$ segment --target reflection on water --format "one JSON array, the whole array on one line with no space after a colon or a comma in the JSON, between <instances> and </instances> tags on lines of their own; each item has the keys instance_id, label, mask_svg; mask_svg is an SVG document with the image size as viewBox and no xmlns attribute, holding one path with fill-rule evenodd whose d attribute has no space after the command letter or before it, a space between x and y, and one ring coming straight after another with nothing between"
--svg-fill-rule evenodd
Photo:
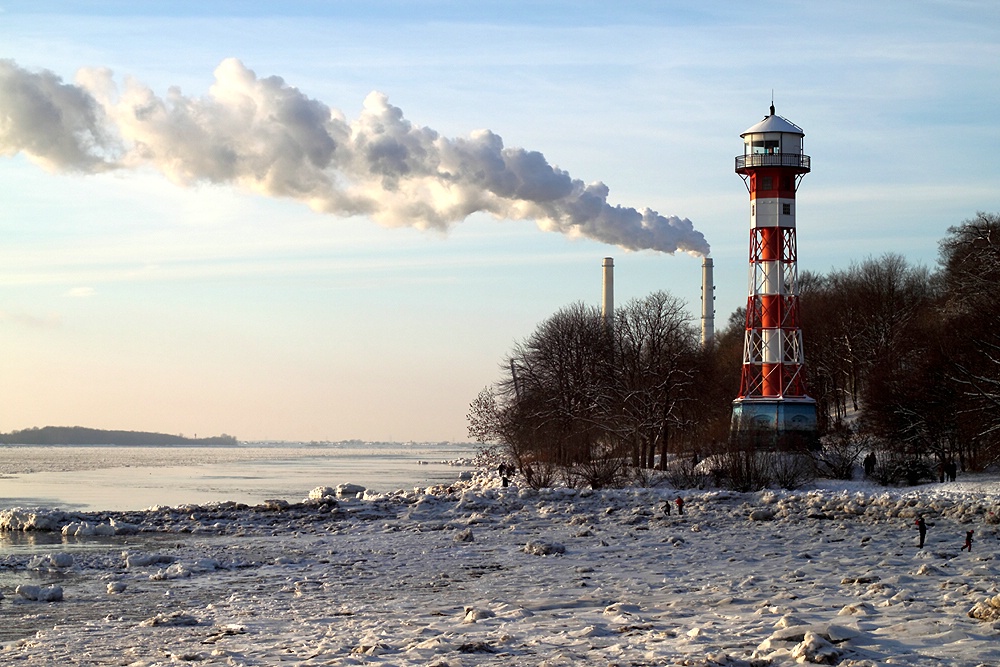
<instances>
[{"instance_id":1,"label":"reflection on water","mask_svg":"<svg viewBox=\"0 0 1000 667\"><path fill-rule=\"evenodd\" d=\"M90 536L86 537L68 536L55 532L42 532L38 531L22 532L18 531L12 532L5 531L0 533L0 554L12 554L20 552L38 552L47 548L62 551L77 551L91 549L105 549L109 546L124 542L121 537L99 536Z\"/></svg>"},{"instance_id":2,"label":"reflection on water","mask_svg":"<svg viewBox=\"0 0 1000 667\"><path fill-rule=\"evenodd\" d=\"M44 532L40 531L20 532L0 531L0 554L3 558L0 562L0 589L11 590L20 584L27 583L43 585L60 584L73 579L73 568L64 571L49 569L24 569L24 557L38 556L55 553L70 553L79 554L88 552L101 553L111 550L129 548L130 540L123 536L91 536L87 537L65 536L58 532ZM16 568L12 563L21 563ZM130 536L134 542L134 536Z\"/></svg>"},{"instance_id":3,"label":"reflection on water","mask_svg":"<svg viewBox=\"0 0 1000 667\"><path fill-rule=\"evenodd\" d=\"M0 567L3 567L3 557L48 554L60 552L81 555L89 553L98 553L149 547L172 540L176 540L176 536L163 535L156 533L142 533L131 535L107 536L66 536L60 532L42 531L0 531Z\"/></svg>"}]
</instances>

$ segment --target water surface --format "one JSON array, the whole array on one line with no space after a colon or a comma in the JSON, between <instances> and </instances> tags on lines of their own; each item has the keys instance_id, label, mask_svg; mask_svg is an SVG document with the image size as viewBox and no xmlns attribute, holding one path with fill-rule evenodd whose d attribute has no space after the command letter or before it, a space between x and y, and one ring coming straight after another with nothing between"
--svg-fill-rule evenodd
<instances>
[{"instance_id":1,"label":"water surface","mask_svg":"<svg viewBox=\"0 0 1000 667\"><path fill-rule=\"evenodd\" d=\"M272 498L296 502L305 499L312 488L351 483L382 492L453 482L468 466L449 464L476 455L473 445L449 443L419 444L382 443L305 445L300 442L236 447L4 446L0 446L0 509L19 507L43 507L86 511L143 509L157 505L170 506L226 501L256 504Z\"/></svg>"}]
</instances>

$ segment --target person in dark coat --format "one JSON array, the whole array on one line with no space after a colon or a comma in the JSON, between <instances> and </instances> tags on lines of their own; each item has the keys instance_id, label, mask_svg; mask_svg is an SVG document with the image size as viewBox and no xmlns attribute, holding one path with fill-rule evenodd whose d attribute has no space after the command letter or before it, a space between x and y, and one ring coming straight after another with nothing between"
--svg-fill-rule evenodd
<instances>
[{"instance_id":1,"label":"person in dark coat","mask_svg":"<svg viewBox=\"0 0 1000 667\"><path fill-rule=\"evenodd\" d=\"M508 465L505 463L501 463L498 468L498 472L501 478L503 488L509 487L510 482L510 478L512 478L516 469L512 464Z\"/></svg>"},{"instance_id":2,"label":"person in dark coat","mask_svg":"<svg viewBox=\"0 0 1000 667\"><path fill-rule=\"evenodd\" d=\"M966 533L965 542L961 550L967 550L971 553L973 538L974 531L969 529Z\"/></svg>"},{"instance_id":3,"label":"person in dark coat","mask_svg":"<svg viewBox=\"0 0 1000 667\"><path fill-rule=\"evenodd\" d=\"M923 517L919 516L915 522L918 528L919 536L919 547L921 550L924 546L926 536L927 526Z\"/></svg>"},{"instance_id":4,"label":"person in dark coat","mask_svg":"<svg viewBox=\"0 0 1000 667\"><path fill-rule=\"evenodd\" d=\"M863 462L865 474L869 478L874 472L876 465L876 456L874 452L870 452L865 458Z\"/></svg>"}]
</instances>

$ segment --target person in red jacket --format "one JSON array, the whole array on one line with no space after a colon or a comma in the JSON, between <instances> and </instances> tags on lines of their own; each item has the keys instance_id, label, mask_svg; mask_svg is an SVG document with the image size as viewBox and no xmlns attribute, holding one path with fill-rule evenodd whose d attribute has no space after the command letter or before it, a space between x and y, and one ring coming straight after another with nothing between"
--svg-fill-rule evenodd
<instances>
[{"instance_id":1,"label":"person in red jacket","mask_svg":"<svg viewBox=\"0 0 1000 667\"><path fill-rule=\"evenodd\" d=\"M974 531L969 529L966 533L965 542L961 550L967 550L971 553L972 544L973 540L973 535Z\"/></svg>"},{"instance_id":2,"label":"person in red jacket","mask_svg":"<svg viewBox=\"0 0 1000 667\"><path fill-rule=\"evenodd\" d=\"M675 502L677 506L678 512L679 515L683 515L683 509L684 501L682 497L678 496Z\"/></svg>"}]
</instances>

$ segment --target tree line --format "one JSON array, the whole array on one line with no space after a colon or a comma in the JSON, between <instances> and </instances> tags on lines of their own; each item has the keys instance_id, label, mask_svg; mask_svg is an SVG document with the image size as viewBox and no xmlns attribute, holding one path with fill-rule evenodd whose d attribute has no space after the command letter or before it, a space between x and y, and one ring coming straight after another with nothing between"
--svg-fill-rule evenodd
<instances>
[{"instance_id":1,"label":"tree line","mask_svg":"<svg viewBox=\"0 0 1000 667\"><path fill-rule=\"evenodd\" d=\"M940 243L937 269L914 265L897 253L873 257L827 273L800 272L798 289L809 393L816 401L821 446L808 452L809 470L759 440L730 438L731 405L739 389L745 330L745 309L734 312L709 346L701 346L698 326L682 301L662 290L626 303L606 321L597 309L577 302L555 312L503 359L501 378L481 392L469 407L469 435L477 441L494 444L519 470L528 484L541 487L555 482L592 487L648 482L660 470L676 485L704 483L707 469L739 488L756 488L772 483L793 486L809 473L848 477L864 453L875 453L870 473L882 482L913 482L935 477L952 462L962 470L983 470L1000 458L1000 234L1000 215L982 213L949 229ZM713 469L699 463L707 458L726 463Z\"/></svg>"},{"instance_id":2,"label":"tree line","mask_svg":"<svg viewBox=\"0 0 1000 667\"><path fill-rule=\"evenodd\" d=\"M79 426L65 427L46 426L40 428L36 427L0 434L0 444L39 445L104 445L127 446L171 446L189 445L212 446L235 446L239 443L235 437L225 434L218 436L199 438L188 438L183 436L149 432L94 429Z\"/></svg>"}]
</instances>

